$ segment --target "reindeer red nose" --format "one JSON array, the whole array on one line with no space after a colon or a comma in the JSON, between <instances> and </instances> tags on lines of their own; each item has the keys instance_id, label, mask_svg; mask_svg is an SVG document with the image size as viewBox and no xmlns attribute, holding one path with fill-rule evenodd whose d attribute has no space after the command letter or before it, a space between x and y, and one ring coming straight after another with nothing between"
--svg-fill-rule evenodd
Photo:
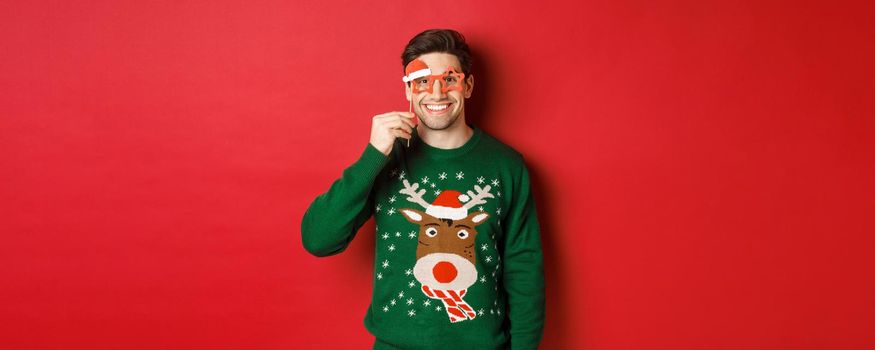
<instances>
[{"instance_id":1,"label":"reindeer red nose","mask_svg":"<svg viewBox=\"0 0 875 350\"><path fill-rule=\"evenodd\" d=\"M433 274L436 280L441 283L448 283L453 281L456 277L458 273L457 269L452 263L445 261L441 261L434 265L433 270Z\"/></svg>"}]
</instances>

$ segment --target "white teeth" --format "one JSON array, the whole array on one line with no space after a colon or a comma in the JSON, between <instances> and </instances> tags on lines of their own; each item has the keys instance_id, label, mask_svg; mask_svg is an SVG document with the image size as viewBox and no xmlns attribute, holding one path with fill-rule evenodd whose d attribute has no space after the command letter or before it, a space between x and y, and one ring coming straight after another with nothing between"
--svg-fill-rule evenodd
<instances>
[{"instance_id":1,"label":"white teeth","mask_svg":"<svg viewBox=\"0 0 875 350\"><path fill-rule=\"evenodd\" d=\"M436 111L440 111L446 109L450 105L446 104L442 104L444 105L426 105L426 108L430 110Z\"/></svg>"}]
</instances>

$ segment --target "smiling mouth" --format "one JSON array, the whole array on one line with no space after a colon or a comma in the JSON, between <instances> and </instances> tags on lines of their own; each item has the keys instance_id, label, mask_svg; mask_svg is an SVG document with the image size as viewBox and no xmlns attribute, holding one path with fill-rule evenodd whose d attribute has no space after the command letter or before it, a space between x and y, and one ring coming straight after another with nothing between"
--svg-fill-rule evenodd
<instances>
[{"instance_id":1,"label":"smiling mouth","mask_svg":"<svg viewBox=\"0 0 875 350\"><path fill-rule=\"evenodd\" d=\"M430 114L435 115L439 115L447 113L450 109L452 103L440 103L438 104L423 104L425 110Z\"/></svg>"},{"instance_id":2,"label":"smiling mouth","mask_svg":"<svg viewBox=\"0 0 875 350\"><path fill-rule=\"evenodd\" d=\"M421 240L417 241L420 242L418 243L426 246L428 246L430 245L423 242Z\"/></svg>"}]
</instances>

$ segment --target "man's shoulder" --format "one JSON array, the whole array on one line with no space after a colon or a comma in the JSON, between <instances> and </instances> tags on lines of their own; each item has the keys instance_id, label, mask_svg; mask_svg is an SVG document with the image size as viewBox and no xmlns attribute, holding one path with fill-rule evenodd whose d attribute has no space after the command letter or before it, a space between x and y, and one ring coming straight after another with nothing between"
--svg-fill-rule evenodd
<instances>
[{"instance_id":1,"label":"man's shoulder","mask_svg":"<svg viewBox=\"0 0 875 350\"><path fill-rule=\"evenodd\" d=\"M490 158L499 159L518 165L523 166L524 164L524 157L521 152L486 131L481 129L482 135L480 145L482 147L482 151L490 156Z\"/></svg>"}]
</instances>

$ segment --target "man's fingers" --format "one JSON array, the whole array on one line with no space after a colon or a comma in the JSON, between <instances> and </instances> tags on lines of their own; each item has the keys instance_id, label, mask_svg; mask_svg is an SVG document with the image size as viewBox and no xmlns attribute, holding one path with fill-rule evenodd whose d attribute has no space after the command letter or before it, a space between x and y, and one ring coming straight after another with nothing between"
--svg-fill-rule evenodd
<instances>
[{"instance_id":1,"label":"man's fingers","mask_svg":"<svg viewBox=\"0 0 875 350\"><path fill-rule=\"evenodd\" d=\"M408 112L393 111L391 112L390 112L379 114L373 117L373 119L390 119L394 116L397 116L403 114L407 114Z\"/></svg>"},{"instance_id":2,"label":"man's fingers","mask_svg":"<svg viewBox=\"0 0 875 350\"><path fill-rule=\"evenodd\" d=\"M413 119L413 113L409 112L401 112L400 111L398 120L402 121L404 123L412 128L416 126L416 124Z\"/></svg>"},{"instance_id":3,"label":"man's fingers","mask_svg":"<svg viewBox=\"0 0 875 350\"><path fill-rule=\"evenodd\" d=\"M392 129L391 132L394 136L400 138L409 139L411 138L411 134L410 133L400 129Z\"/></svg>"},{"instance_id":4,"label":"man's fingers","mask_svg":"<svg viewBox=\"0 0 875 350\"><path fill-rule=\"evenodd\" d=\"M391 111L393 112L389 112L380 114L374 116L373 119L377 120L378 119L383 119L399 113L403 113L404 112Z\"/></svg>"},{"instance_id":5,"label":"man's fingers","mask_svg":"<svg viewBox=\"0 0 875 350\"><path fill-rule=\"evenodd\" d=\"M403 120L399 119L395 119L386 122L385 126L390 128L397 129L402 129L408 132L412 132L413 126L409 123Z\"/></svg>"},{"instance_id":6,"label":"man's fingers","mask_svg":"<svg viewBox=\"0 0 875 350\"><path fill-rule=\"evenodd\" d=\"M394 120L400 120L406 123L412 127L414 127L415 123L413 120L414 113L410 112L399 112L390 112L378 115L372 119L377 123L386 123L390 122Z\"/></svg>"},{"instance_id":7,"label":"man's fingers","mask_svg":"<svg viewBox=\"0 0 875 350\"><path fill-rule=\"evenodd\" d=\"M411 112L404 112L403 118L400 118L412 127L416 127L416 122L415 117L414 119L415 114Z\"/></svg>"},{"instance_id":8,"label":"man's fingers","mask_svg":"<svg viewBox=\"0 0 875 350\"><path fill-rule=\"evenodd\" d=\"M412 119L414 114L410 112L403 112L395 111L373 116L372 137L372 143L381 145L381 151L386 155L391 149L391 144L392 140L399 138L405 139L409 142L412 138L413 129L416 124Z\"/></svg>"}]
</instances>

